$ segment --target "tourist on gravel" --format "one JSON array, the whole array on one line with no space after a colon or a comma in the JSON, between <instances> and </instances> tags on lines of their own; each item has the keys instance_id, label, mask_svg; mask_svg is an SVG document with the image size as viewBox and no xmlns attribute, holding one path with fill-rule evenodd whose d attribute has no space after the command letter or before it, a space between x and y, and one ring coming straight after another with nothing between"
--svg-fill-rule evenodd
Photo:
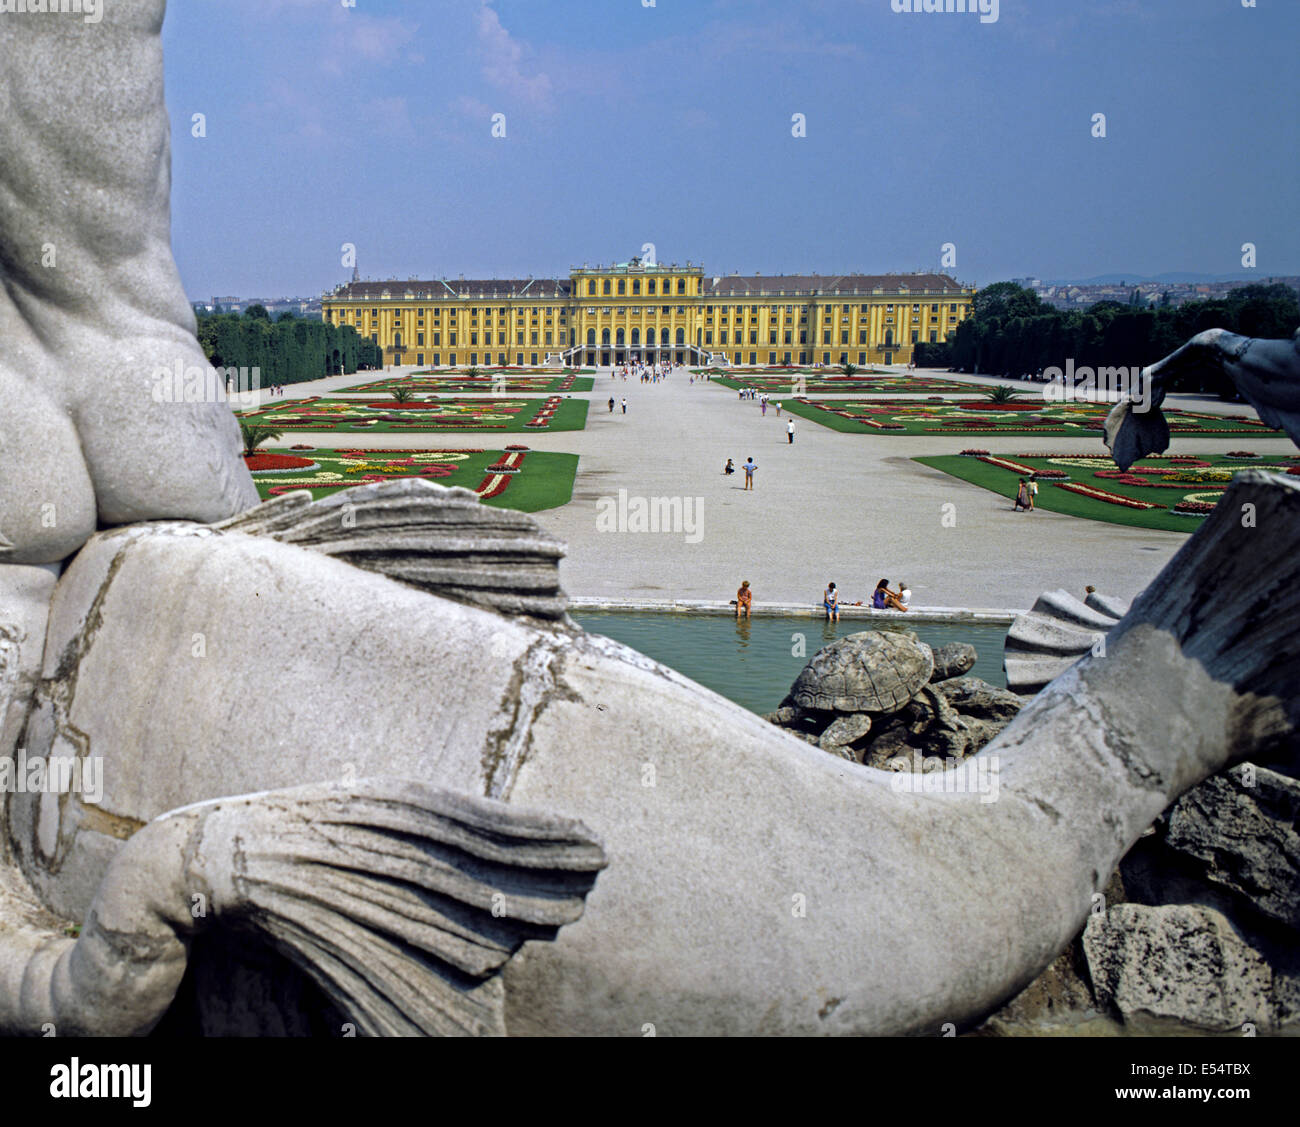
<instances>
[{"instance_id":1,"label":"tourist on gravel","mask_svg":"<svg viewBox=\"0 0 1300 1127\"><path fill-rule=\"evenodd\" d=\"M831 621L838 621L839 615L839 595L834 582L829 582L828 586L823 595L823 606L826 612L827 619Z\"/></svg>"},{"instance_id":2,"label":"tourist on gravel","mask_svg":"<svg viewBox=\"0 0 1300 1127\"><path fill-rule=\"evenodd\" d=\"M1038 490L1038 486L1037 473L1030 475L1027 483L1029 500L1029 510L1033 511L1035 507Z\"/></svg>"},{"instance_id":3,"label":"tourist on gravel","mask_svg":"<svg viewBox=\"0 0 1300 1127\"><path fill-rule=\"evenodd\" d=\"M724 474L729 476L735 474L735 467L732 459L728 458L723 471Z\"/></svg>"},{"instance_id":4,"label":"tourist on gravel","mask_svg":"<svg viewBox=\"0 0 1300 1127\"><path fill-rule=\"evenodd\" d=\"M609 413L613 413L615 408L615 399L611 396L608 401Z\"/></svg>"},{"instance_id":5,"label":"tourist on gravel","mask_svg":"<svg viewBox=\"0 0 1300 1127\"><path fill-rule=\"evenodd\" d=\"M748 619L751 615L750 614L752 602L752 591L748 580L744 580L738 590L736 602L737 612L737 618L740 619L743 609L744 617Z\"/></svg>"},{"instance_id":6,"label":"tourist on gravel","mask_svg":"<svg viewBox=\"0 0 1300 1127\"><path fill-rule=\"evenodd\" d=\"M795 430L793 420L789 420L787 426L787 430L788 444L793 444Z\"/></svg>"},{"instance_id":7,"label":"tourist on gravel","mask_svg":"<svg viewBox=\"0 0 1300 1127\"><path fill-rule=\"evenodd\" d=\"M743 467L745 474L745 490L753 491L753 476L756 469L756 464L750 455Z\"/></svg>"},{"instance_id":8,"label":"tourist on gravel","mask_svg":"<svg viewBox=\"0 0 1300 1127\"><path fill-rule=\"evenodd\" d=\"M1032 506L1031 499L1027 483L1024 478L1019 478L1015 502L1013 506L1013 511L1018 511L1023 508L1026 511L1030 511Z\"/></svg>"},{"instance_id":9,"label":"tourist on gravel","mask_svg":"<svg viewBox=\"0 0 1300 1127\"><path fill-rule=\"evenodd\" d=\"M621 403L622 409L622 413L626 415L627 409L627 401L625 397L623 397Z\"/></svg>"}]
</instances>

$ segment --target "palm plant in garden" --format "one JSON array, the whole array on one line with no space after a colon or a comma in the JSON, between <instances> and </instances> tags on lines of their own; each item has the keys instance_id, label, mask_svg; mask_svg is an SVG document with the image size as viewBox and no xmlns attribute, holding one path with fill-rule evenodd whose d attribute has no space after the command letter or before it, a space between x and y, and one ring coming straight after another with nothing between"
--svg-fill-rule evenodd
<instances>
[{"instance_id":1,"label":"palm plant in garden","mask_svg":"<svg viewBox=\"0 0 1300 1127\"><path fill-rule=\"evenodd\" d=\"M481 373L479 367L475 365L472 365L466 369L465 377L472 379L479 377Z\"/></svg>"},{"instance_id":2,"label":"palm plant in garden","mask_svg":"<svg viewBox=\"0 0 1300 1127\"><path fill-rule=\"evenodd\" d=\"M842 367L843 374L847 377L853 376L858 370L858 366L847 361Z\"/></svg>"},{"instance_id":3,"label":"palm plant in garden","mask_svg":"<svg viewBox=\"0 0 1300 1127\"><path fill-rule=\"evenodd\" d=\"M990 401L996 403L1009 403L1017 401L1017 395L1015 389L1004 385L999 385L988 390L985 394Z\"/></svg>"},{"instance_id":4,"label":"palm plant in garden","mask_svg":"<svg viewBox=\"0 0 1300 1127\"><path fill-rule=\"evenodd\" d=\"M413 394L409 387L399 386L392 389L390 393L395 402L402 404L409 402L412 398Z\"/></svg>"},{"instance_id":5,"label":"palm plant in garden","mask_svg":"<svg viewBox=\"0 0 1300 1127\"><path fill-rule=\"evenodd\" d=\"M282 437L282 432L271 425L259 423L240 422L240 427L245 456L253 456L258 448L262 443Z\"/></svg>"}]
</instances>

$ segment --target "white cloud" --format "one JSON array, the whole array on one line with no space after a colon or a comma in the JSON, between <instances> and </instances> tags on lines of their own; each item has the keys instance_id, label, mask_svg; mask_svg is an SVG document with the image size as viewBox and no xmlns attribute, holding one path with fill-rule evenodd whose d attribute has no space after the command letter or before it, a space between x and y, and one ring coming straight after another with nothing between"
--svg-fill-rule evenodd
<instances>
[{"instance_id":1,"label":"white cloud","mask_svg":"<svg viewBox=\"0 0 1300 1127\"><path fill-rule=\"evenodd\" d=\"M478 34L483 57L483 75L493 86L530 105L544 109L550 106L553 86L549 75L540 72L530 75L525 72L525 49L501 23L499 16L486 0L482 0L478 18Z\"/></svg>"}]
</instances>

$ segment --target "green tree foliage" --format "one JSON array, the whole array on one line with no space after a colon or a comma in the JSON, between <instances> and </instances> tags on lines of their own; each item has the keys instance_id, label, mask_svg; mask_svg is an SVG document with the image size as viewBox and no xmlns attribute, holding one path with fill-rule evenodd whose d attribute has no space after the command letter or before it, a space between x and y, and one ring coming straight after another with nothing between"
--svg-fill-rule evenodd
<instances>
[{"instance_id":1,"label":"green tree foliage","mask_svg":"<svg viewBox=\"0 0 1300 1127\"><path fill-rule=\"evenodd\" d=\"M917 345L914 357L918 365L951 367L964 372L1014 376L1039 373L1050 366L1064 369L1068 358L1078 367L1143 367L1171 353L1198 332L1217 327L1249 336L1278 339L1289 338L1300 324L1300 304L1295 291L1284 284L1243 286L1221 298L1173 307L1164 298L1158 306L1103 301L1085 310L1060 311L1040 301L1035 294L1012 283L998 283L981 290L974 298L972 316L960 324L949 345L949 363L943 364L931 350L944 346ZM1182 386L1182 390L1236 395L1221 377L1205 376Z\"/></svg>"},{"instance_id":2,"label":"green tree foliage","mask_svg":"<svg viewBox=\"0 0 1300 1127\"><path fill-rule=\"evenodd\" d=\"M254 306L242 317L235 314L199 314L197 318L197 338L210 363L218 367L259 368L262 386L285 385L313 380L340 373L351 374L360 368L375 369L382 367L382 355L378 345L360 337L352 326L338 326L285 313L273 322L266 316L253 315Z\"/></svg>"}]
</instances>

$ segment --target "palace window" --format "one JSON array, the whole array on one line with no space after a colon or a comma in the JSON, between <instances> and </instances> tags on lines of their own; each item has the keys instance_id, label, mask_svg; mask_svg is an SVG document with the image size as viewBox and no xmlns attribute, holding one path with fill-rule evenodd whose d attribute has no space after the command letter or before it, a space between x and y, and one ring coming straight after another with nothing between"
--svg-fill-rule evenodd
<instances>
[{"instance_id":1,"label":"palace window","mask_svg":"<svg viewBox=\"0 0 1300 1127\"><path fill-rule=\"evenodd\" d=\"M777 330L769 330L769 344L777 344Z\"/></svg>"},{"instance_id":2,"label":"palace window","mask_svg":"<svg viewBox=\"0 0 1300 1127\"><path fill-rule=\"evenodd\" d=\"M456 346L457 342L457 333L453 331L449 333L449 344L452 346Z\"/></svg>"},{"instance_id":3,"label":"palace window","mask_svg":"<svg viewBox=\"0 0 1300 1127\"><path fill-rule=\"evenodd\" d=\"M524 343L524 331L517 331L517 345L521 347Z\"/></svg>"},{"instance_id":4,"label":"palace window","mask_svg":"<svg viewBox=\"0 0 1300 1127\"><path fill-rule=\"evenodd\" d=\"M842 330L840 336L840 343L843 345L847 345L849 342L849 332L846 330Z\"/></svg>"},{"instance_id":5,"label":"palace window","mask_svg":"<svg viewBox=\"0 0 1300 1127\"><path fill-rule=\"evenodd\" d=\"M594 295L596 292L596 282L593 280L589 280L588 285L588 295Z\"/></svg>"},{"instance_id":6,"label":"palace window","mask_svg":"<svg viewBox=\"0 0 1300 1127\"><path fill-rule=\"evenodd\" d=\"M713 332L706 330L705 335L705 343L711 345L713 344Z\"/></svg>"},{"instance_id":7,"label":"palace window","mask_svg":"<svg viewBox=\"0 0 1300 1127\"><path fill-rule=\"evenodd\" d=\"M656 294L656 284L655 280L651 279L647 281L647 294Z\"/></svg>"},{"instance_id":8,"label":"palace window","mask_svg":"<svg viewBox=\"0 0 1300 1127\"><path fill-rule=\"evenodd\" d=\"M937 343L938 335L937 331L932 330L929 334L929 343Z\"/></svg>"},{"instance_id":9,"label":"palace window","mask_svg":"<svg viewBox=\"0 0 1300 1127\"><path fill-rule=\"evenodd\" d=\"M799 339L799 344L807 344L807 330L800 330ZM801 360L801 364L806 361Z\"/></svg>"},{"instance_id":10,"label":"palace window","mask_svg":"<svg viewBox=\"0 0 1300 1127\"><path fill-rule=\"evenodd\" d=\"M749 336L749 344L757 344L757 332L751 329Z\"/></svg>"},{"instance_id":11,"label":"palace window","mask_svg":"<svg viewBox=\"0 0 1300 1127\"><path fill-rule=\"evenodd\" d=\"M919 336L919 332L914 329L911 333L911 343L914 344L918 342Z\"/></svg>"},{"instance_id":12,"label":"palace window","mask_svg":"<svg viewBox=\"0 0 1300 1127\"><path fill-rule=\"evenodd\" d=\"M620 279L617 284L617 292L620 296L626 292L626 284L624 280Z\"/></svg>"},{"instance_id":13,"label":"palace window","mask_svg":"<svg viewBox=\"0 0 1300 1127\"><path fill-rule=\"evenodd\" d=\"M823 344L831 344L831 333L829 330L825 330L823 334Z\"/></svg>"},{"instance_id":14,"label":"palace window","mask_svg":"<svg viewBox=\"0 0 1300 1127\"><path fill-rule=\"evenodd\" d=\"M859 337L858 344L867 344L867 334L866 330L861 330L859 333Z\"/></svg>"},{"instance_id":15,"label":"palace window","mask_svg":"<svg viewBox=\"0 0 1300 1127\"><path fill-rule=\"evenodd\" d=\"M470 335L470 343L472 346L478 344L478 333L473 331Z\"/></svg>"},{"instance_id":16,"label":"palace window","mask_svg":"<svg viewBox=\"0 0 1300 1127\"><path fill-rule=\"evenodd\" d=\"M639 279L634 279L632 285L632 294L641 294L641 284Z\"/></svg>"},{"instance_id":17,"label":"palace window","mask_svg":"<svg viewBox=\"0 0 1300 1127\"><path fill-rule=\"evenodd\" d=\"M677 288L677 294L686 294L686 284L685 279L678 279ZM685 343L679 340L678 343Z\"/></svg>"},{"instance_id":18,"label":"palace window","mask_svg":"<svg viewBox=\"0 0 1300 1127\"><path fill-rule=\"evenodd\" d=\"M422 333L417 333L417 346L423 346L425 334L421 332Z\"/></svg>"},{"instance_id":19,"label":"palace window","mask_svg":"<svg viewBox=\"0 0 1300 1127\"><path fill-rule=\"evenodd\" d=\"M610 280L606 279L603 281L602 292L603 294L608 295L611 293L611 285Z\"/></svg>"},{"instance_id":20,"label":"palace window","mask_svg":"<svg viewBox=\"0 0 1300 1127\"><path fill-rule=\"evenodd\" d=\"M672 307L668 306L661 307L661 312L666 315L671 312L671 308Z\"/></svg>"},{"instance_id":21,"label":"palace window","mask_svg":"<svg viewBox=\"0 0 1300 1127\"><path fill-rule=\"evenodd\" d=\"M535 345L538 343L538 334L535 330L531 334L530 344Z\"/></svg>"},{"instance_id":22,"label":"palace window","mask_svg":"<svg viewBox=\"0 0 1300 1127\"><path fill-rule=\"evenodd\" d=\"M720 330L719 337L719 343L724 345L728 343L728 330Z\"/></svg>"},{"instance_id":23,"label":"palace window","mask_svg":"<svg viewBox=\"0 0 1300 1127\"><path fill-rule=\"evenodd\" d=\"M503 347L506 343L507 334L503 331L498 333L498 344Z\"/></svg>"},{"instance_id":24,"label":"palace window","mask_svg":"<svg viewBox=\"0 0 1300 1127\"><path fill-rule=\"evenodd\" d=\"M548 330L545 334L545 345L552 345L552 332Z\"/></svg>"},{"instance_id":25,"label":"palace window","mask_svg":"<svg viewBox=\"0 0 1300 1127\"><path fill-rule=\"evenodd\" d=\"M792 344L792 331L787 329L784 333L784 338L783 343L787 345Z\"/></svg>"}]
</instances>

